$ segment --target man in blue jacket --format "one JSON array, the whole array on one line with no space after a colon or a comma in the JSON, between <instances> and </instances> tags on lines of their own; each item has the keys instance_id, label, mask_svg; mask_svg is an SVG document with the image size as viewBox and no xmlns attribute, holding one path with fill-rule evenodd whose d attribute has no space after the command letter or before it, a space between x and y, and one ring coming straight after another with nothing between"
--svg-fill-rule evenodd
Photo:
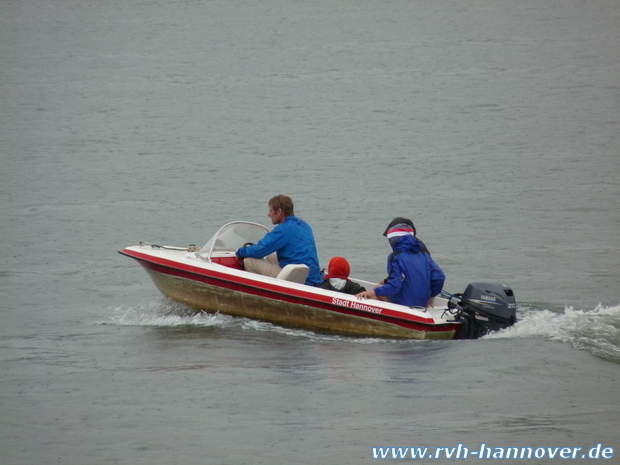
<instances>
[{"instance_id":1,"label":"man in blue jacket","mask_svg":"<svg viewBox=\"0 0 620 465\"><path fill-rule=\"evenodd\" d=\"M438 265L434 262L429 254L422 251L423 245L414 235L414 231L410 225L402 223L391 226L386 233L393 251L388 258L388 263L387 267L389 276L383 285L378 286L373 290L357 294L358 297L382 300L410 307L426 307L432 304L431 299L441 292L445 279L445 275Z\"/></svg>"},{"instance_id":2,"label":"man in blue jacket","mask_svg":"<svg viewBox=\"0 0 620 465\"><path fill-rule=\"evenodd\" d=\"M238 249L236 254L243 262L246 270L260 274L276 277L287 264L304 264L310 268L305 284L316 286L321 284L323 280L320 272L318 256L312 229L305 221L294 216L294 206L291 198L284 195L278 195L268 201L269 211L268 216L276 227L256 244Z\"/></svg>"}]
</instances>

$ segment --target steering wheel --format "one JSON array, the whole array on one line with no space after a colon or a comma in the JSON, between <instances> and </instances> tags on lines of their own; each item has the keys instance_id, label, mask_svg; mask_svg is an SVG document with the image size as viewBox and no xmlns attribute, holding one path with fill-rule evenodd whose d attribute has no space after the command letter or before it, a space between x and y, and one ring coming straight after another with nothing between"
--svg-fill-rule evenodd
<instances>
[{"instance_id":1,"label":"steering wheel","mask_svg":"<svg viewBox=\"0 0 620 465\"><path fill-rule=\"evenodd\" d=\"M253 245L255 244L251 242L247 242L241 247L248 247Z\"/></svg>"}]
</instances>

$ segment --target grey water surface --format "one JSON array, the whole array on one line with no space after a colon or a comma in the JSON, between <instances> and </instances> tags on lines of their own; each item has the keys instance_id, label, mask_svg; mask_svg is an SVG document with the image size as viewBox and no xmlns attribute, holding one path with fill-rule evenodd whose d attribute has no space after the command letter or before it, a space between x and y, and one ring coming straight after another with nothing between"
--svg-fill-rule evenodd
<instances>
[{"instance_id":1,"label":"grey water surface","mask_svg":"<svg viewBox=\"0 0 620 465\"><path fill-rule=\"evenodd\" d=\"M2 0L0 12L0 464L353 464L374 463L372 447L527 447L611 447L619 458L620 298L620 6L616 0L474 1L360 1ZM266 200L281 192L294 198L297 214L313 226L322 267L336 254L349 259L354 275L373 282L383 278L389 246L381 233L393 216L409 216L447 277L446 290L461 293L470 281L493 280L511 285L517 297L519 322L512 329L474 341L396 341L328 336L218 315L195 314L161 296L141 268L116 250L143 241L181 246L204 243L225 222L243 219L268 224ZM547 456L528 463L557 462Z\"/></svg>"}]
</instances>

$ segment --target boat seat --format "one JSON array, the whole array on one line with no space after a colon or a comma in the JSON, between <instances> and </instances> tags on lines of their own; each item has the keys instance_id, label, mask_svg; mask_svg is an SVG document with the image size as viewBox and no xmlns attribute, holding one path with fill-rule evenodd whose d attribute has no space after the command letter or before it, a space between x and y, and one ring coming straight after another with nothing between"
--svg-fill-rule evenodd
<instances>
[{"instance_id":1,"label":"boat seat","mask_svg":"<svg viewBox=\"0 0 620 465\"><path fill-rule=\"evenodd\" d=\"M280 272L276 278L297 283L304 284L306 280L307 276L309 272L309 267L305 265L301 264L289 264L284 267Z\"/></svg>"}]
</instances>

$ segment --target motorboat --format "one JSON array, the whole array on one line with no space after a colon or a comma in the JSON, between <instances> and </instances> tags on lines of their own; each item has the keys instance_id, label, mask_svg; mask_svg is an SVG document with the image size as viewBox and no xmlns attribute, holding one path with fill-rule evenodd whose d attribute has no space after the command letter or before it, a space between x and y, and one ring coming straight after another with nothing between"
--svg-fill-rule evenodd
<instances>
[{"instance_id":1,"label":"motorboat","mask_svg":"<svg viewBox=\"0 0 620 465\"><path fill-rule=\"evenodd\" d=\"M432 306L426 308L405 306L377 300L360 299L355 296L304 284L309 270L306 265L286 265L276 278L256 274L244 270L235 253L238 248L258 242L270 230L263 225L245 221L235 221L223 225L203 247L193 246L182 247L161 245L144 242L119 250L121 254L133 258L143 267L161 293L198 311L223 314L264 321L277 325L348 336L417 339L472 339L513 324L516 320L516 303L512 289L500 283L471 283L462 295L444 292L435 298ZM350 278L370 291L377 283Z\"/></svg>"}]
</instances>

